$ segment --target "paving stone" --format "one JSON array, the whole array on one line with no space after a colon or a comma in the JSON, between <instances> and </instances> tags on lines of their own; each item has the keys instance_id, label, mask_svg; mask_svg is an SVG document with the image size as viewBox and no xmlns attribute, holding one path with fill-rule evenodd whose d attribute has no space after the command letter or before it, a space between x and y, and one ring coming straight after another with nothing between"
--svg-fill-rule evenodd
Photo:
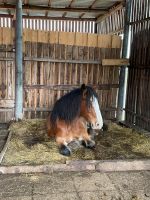
<instances>
[{"instance_id":1,"label":"paving stone","mask_svg":"<svg viewBox=\"0 0 150 200\"><path fill-rule=\"evenodd\" d=\"M150 200L150 193L143 190L130 190L126 191L121 191L121 193L124 198L124 200Z\"/></svg>"},{"instance_id":2,"label":"paving stone","mask_svg":"<svg viewBox=\"0 0 150 200\"><path fill-rule=\"evenodd\" d=\"M5 177L4 175L0 175L0 198L4 197L17 196L22 196L22 195L26 196L30 196L32 193L32 184L27 177L23 176L7 176Z\"/></svg>"},{"instance_id":3,"label":"paving stone","mask_svg":"<svg viewBox=\"0 0 150 200\"><path fill-rule=\"evenodd\" d=\"M1 197L3 198L0 197L0 200L33 200L32 197L33 196L19 196L21 197L16 196L12 197L13 196L9 197L3 197L5 198Z\"/></svg>"},{"instance_id":4,"label":"paving stone","mask_svg":"<svg viewBox=\"0 0 150 200\"><path fill-rule=\"evenodd\" d=\"M80 192L79 195L81 199L82 200L123 200L123 198L118 192L113 190L114 191L103 191L87 192Z\"/></svg>"},{"instance_id":5,"label":"paving stone","mask_svg":"<svg viewBox=\"0 0 150 200\"><path fill-rule=\"evenodd\" d=\"M79 175L75 175L77 176L73 177L74 181L77 191L89 191L106 190L115 190L115 188L106 174L95 172L96 173L91 173L91 175L83 176L82 173Z\"/></svg>"},{"instance_id":6,"label":"paving stone","mask_svg":"<svg viewBox=\"0 0 150 200\"><path fill-rule=\"evenodd\" d=\"M50 194L54 193L69 192L75 192L75 189L74 184L72 180L72 177L67 173L57 173L50 175L39 176L39 180L34 185L34 194Z\"/></svg>"},{"instance_id":7,"label":"paving stone","mask_svg":"<svg viewBox=\"0 0 150 200\"><path fill-rule=\"evenodd\" d=\"M33 198L35 200L80 200L77 194L78 193L59 193L55 194L43 195L34 195Z\"/></svg>"},{"instance_id":8,"label":"paving stone","mask_svg":"<svg viewBox=\"0 0 150 200\"><path fill-rule=\"evenodd\" d=\"M126 191L129 190L143 190L149 188L150 190L150 179L148 175L146 173L142 172L119 172L121 173L117 172L119 173L109 173L107 174L112 181L118 189L123 190L123 191L126 190Z\"/></svg>"}]
</instances>

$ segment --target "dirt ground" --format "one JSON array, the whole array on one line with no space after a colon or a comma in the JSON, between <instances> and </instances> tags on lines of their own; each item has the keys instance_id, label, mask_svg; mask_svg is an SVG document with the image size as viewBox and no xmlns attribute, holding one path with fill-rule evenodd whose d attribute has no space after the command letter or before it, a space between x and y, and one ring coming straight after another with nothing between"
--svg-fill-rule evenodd
<instances>
[{"instance_id":1,"label":"dirt ground","mask_svg":"<svg viewBox=\"0 0 150 200\"><path fill-rule=\"evenodd\" d=\"M46 127L46 121L42 119L32 119L28 120L24 120L16 123L12 123L9 129L12 133L12 137L10 142L6 153L2 163L4 165L40 164L64 163L68 160L97 160L120 159L133 159L150 158L150 137L136 131L128 128L122 127L114 123L109 123L107 131L100 132L95 138L96 144L96 148L93 150L87 149L75 142L70 145L72 149L72 154L70 157L66 157L59 154L58 148L54 139L47 138Z\"/></svg>"}]
</instances>

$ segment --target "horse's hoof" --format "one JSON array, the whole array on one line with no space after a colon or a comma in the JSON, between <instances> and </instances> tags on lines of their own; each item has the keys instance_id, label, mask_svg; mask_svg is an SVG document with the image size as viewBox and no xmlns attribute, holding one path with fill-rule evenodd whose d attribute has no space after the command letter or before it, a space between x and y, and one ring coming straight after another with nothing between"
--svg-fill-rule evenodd
<instances>
[{"instance_id":1,"label":"horse's hoof","mask_svg":"<svg viewBox=\"0 0 150 200\"><path fill-rule=\"evenodd\" d=\"M65 145L62 145L60 148L60 154L61 154L65 156L70 156L71 152Z\"/></svg>"},{"instance_id":2,"label":"horse's hoof","mask_svg":"<svg viewBox=\"0 0 150 200\"><path fill-rule=\"evenodd\" d=\"M86 147L87 148L94 149L95 147L95 142L93 140L89 140L85 141L83 139L82 144L82 145Z\"/></svg>"}]
</instances>

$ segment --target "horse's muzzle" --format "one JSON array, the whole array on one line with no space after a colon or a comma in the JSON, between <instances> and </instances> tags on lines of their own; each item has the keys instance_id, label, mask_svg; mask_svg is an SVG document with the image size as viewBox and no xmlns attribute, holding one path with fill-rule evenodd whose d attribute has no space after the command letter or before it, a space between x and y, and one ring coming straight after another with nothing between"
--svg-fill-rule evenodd
<instances>
[{"instance_id":1,"label":"horse's muzzle","mask_svg":"<svg viewBox=\"0 0 150 200\"><path fill-rule=\"evenodd\" d=\"M103 123L96 122L95 124L91 124L92 129L96 129L99 130L103 127Z\"/></svg>"}]
</instances>

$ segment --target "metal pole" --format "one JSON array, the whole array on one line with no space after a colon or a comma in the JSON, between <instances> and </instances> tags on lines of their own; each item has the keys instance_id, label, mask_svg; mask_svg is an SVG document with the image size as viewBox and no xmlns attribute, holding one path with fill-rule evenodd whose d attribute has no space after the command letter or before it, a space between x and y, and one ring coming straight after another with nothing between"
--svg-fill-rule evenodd
<instances>
[{"instance_id":1,"label":"metal pole","mask_svg":"<svg viewBox=\"0 0 150 200\"><path fill-rule=\"evenodd\" d=\"M16 36L15 40L16 44L16 78L15 98L15 116L16 120L21 119L22 119L23 115L23 74L22 57L22 0L17 0L16 3L16 25L15 30Z\"/></svg>"},{"instance_id":2,"label":"metal pole","mask_svg":"<svg viewBox=\"0 0 150 200\"><path fill-rule=\"evenodd\" d=\"M118 101L117 119L118 121L122 121L124 120L124 116L123 114L124 110L123 110L125 106L126 96L126 89L127 71L127 66L122 66L120 70L119 83ZM128 53L129 37L129 31L130 27L129 22L130 22L131 6L131 0L126 0L125 11L125 16L124 33L123 43L122 54L122 58L126 58L128 57Z\"/></svg>"}]
</instances>

